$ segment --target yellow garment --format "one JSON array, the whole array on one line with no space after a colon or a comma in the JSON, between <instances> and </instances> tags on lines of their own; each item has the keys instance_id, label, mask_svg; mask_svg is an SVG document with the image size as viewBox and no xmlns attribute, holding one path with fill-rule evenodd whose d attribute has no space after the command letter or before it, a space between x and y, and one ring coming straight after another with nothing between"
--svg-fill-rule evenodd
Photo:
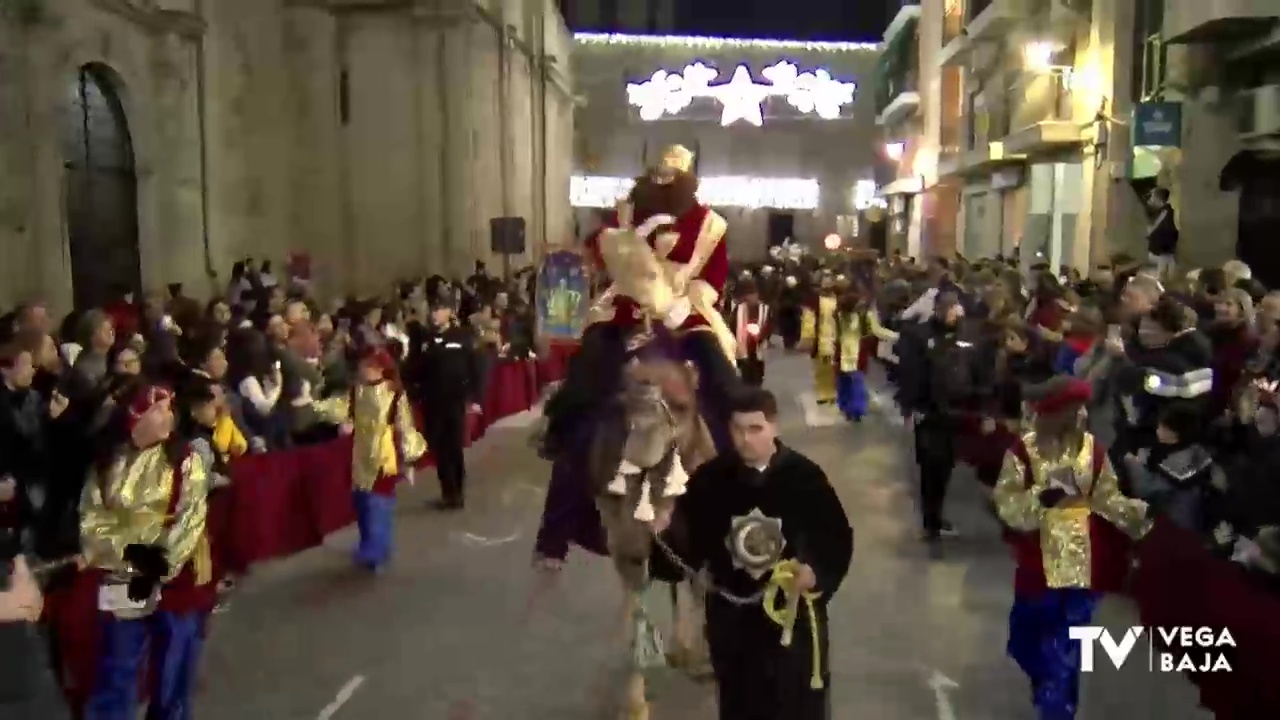
<instances>
[{"instance_id":1,"label":"yellow garment","mask_svg":"<svg viewBox=\"0 0 1280 720\"><path fill-rule=\"evenodd\" d=\"M880 322L877 314L873 309L865 312L865 328L863 321L863 313L859 312L846 313L841 317L839 341L840 351L840 372L852 372L858 369L861 350L861 340L869 333L882 341L893 342L897 340L899 334L883 327Z\"/></svg>"},{"instance_id":2,"label":"yellow garment","mask_svg":"<svg viewBox=\"0 0 1280 720\"><path fill-rule=\"evenodd\" d=\"M816 356L811 360L814 382L814 392L818 402L828 402L836 400L836 369L832 358Z\"/></svg>"},{"instance_id":3,"label":"yellow garment","mask_svg":"<svg viewBox=\"0 0 1280 720\"><path fill-rule=\"evenodd\" d=\"M1050 588L1090 588L1092 561L1089 525L1089 516L1095 513L1133 537L1140 538L1150 529L1145 503L1125 497L1119 490L1115 473L1107 460L1094 480L1094 437L1086 432L1079 451L1055 457L1041 456L1034 431L1024 435L1023 440L1031 466L1028 470L1012 451L1007 453L994 492L996 508L1002 520L1013 529L1026 532L1039 531L1046 585ZM1050 478L1057 474L1071 473L1086 504L1046 509L1040 504L1040 494L1050 487Z\"/></svg>"},{"instance_id":4,"label":"yellow garment","mask_svg":"<svg viewBox=\"0 0 1280 720\"><path fill-rule=\"evenodd\" d=\"M123 558L125 548L131 544L158 545L164 548L171 570L165 581L173 580L189 561L193 564L197 584L206 584L212 580L212 565L206 532L208 483L207 470L197 454L189 454L183 462L181 492L173 517L168 514L175 475L161 444L118 459L103 477L95 470L90 472L80 503L80 530L84 557L89 566L120 575L128 574L130 568Z\"/></svg>"},{"instance_id":5,"label":"yellow garment","mask_svg":"<svg viewBox=\"0 0 1280 720\"><path fill-rule=\"evenodd\" d=\"M815 601L821 597L820 593L806 592L801 594L793 609L791 600L798 592L795 585L799 562L795 560L787 560L777 563L772 570L763 600L764 611L770 620L782 628L781 645L787 648L791 645L794 627L797 619L799 606L802 601L809 616L812 652L811 689L820 690L824 688L824 682L822 678L821 661L820 629L818 625L818 615ZM782 609L778 607L778 594L783 595L786 602Z\"/></svg>"},{"instance_id":6,"label":"yellow garment","mask_svg":"<svg viewBox=\"0 0 1280 720\"><path fill-rule=\"evenodd\" d=\"M802 347L813 350L817 356L830 359L836 355L838 301L834 295L823 295L818 298L816 313L813 308L805 308L802 312L800 342Z\"/></svg>"},{"instance_id":7,"label":"yellow garment","mask_svg":"<svg viewBox=\"0 0 1280 720\"><path fill-rule=\"evenodd\" d=\"M213 429L212 440L213 449L219 456L234 458L245 454L248 450L248 442L229 414L223 413L218 418Z\"/></svg>"},{"instance_id":8,"label":"yellow garment","mask_svg":"<svg viewBox=\"0 0 1280 720\"><path fill-rule=\"evenodd\" d=\"M359 385L353 392L354 404L344 397L335 397L315 404L318 413L328 421L338 423L350 421L353 426L352 482L356 490L370 491L380 477L391 477L400 474L400 463L395 442L395 434L399 432L401 440L400 452L405 463L414 463L427 452L426 442L416 427L407 397L395 389L390 382L385 381L375 385ZM399 399L393 415L391 404L398 394Z\"/></svg>"}]
</instances>

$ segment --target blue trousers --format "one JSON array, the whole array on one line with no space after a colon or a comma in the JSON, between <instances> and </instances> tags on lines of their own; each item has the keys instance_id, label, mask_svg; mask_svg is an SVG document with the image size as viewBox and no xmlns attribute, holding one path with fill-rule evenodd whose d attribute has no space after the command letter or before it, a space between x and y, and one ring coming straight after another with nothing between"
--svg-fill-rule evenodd
<instances>
[{"instance_id":1,"label":"blue trousers","mask_svg":"<svg viewBox=\"0 0 1280 720\"><path fill-rule=\"evenodd\" d=\"M199 658L202 649L205 615L201 613L178 614L160 611L147 617L133 620L122 620L101 612L101 634L97 680L85 706L84 720L137 720L139 681L150 662L152 684L149 690L148 720L190 720L192 716L192 698L195 688Z\"/></svg>"},{"instance_id":2,"label":"blue trousers","mask_svg":"<svg viewBox=\"0 0 1280 720\"><path fill-rule=\"evenodd\" d=\"M837 405L847 419L860 419L867 413L869 402L869 397L865 384L863 373L856 371L840 373L837 378Z\"/></svg>"},{"instance_id":3,"label":"blue trousers","mask_svg":"<svg viewBox=\"0 0 1280 720\"><path fill-rule=\"evenodd\" d=\"M1098 598L1090 589L1049 589L1035 598L1016 597L1009 618L1008 654L1015 660L1030 680L1034 704L1039 720L1073 720L1078 706L1080 662L1080 642L1069 638L1068 630L1072 626L1090 624Z\"/></svg>"},{"instance_id":4,"label":"blue trousers","mask_svg":"<svg viewBox=\"0 0 1280 720\"><path fill-rule=\"evenodd\" d=\"M373 569L378 569L387 563L391 557L393 544L395 498L364 491L353 491L353 501L357 516L357 523L359 534L359 542L355 554L355 561L360 565Z\"/></svg>"}]
</instances>

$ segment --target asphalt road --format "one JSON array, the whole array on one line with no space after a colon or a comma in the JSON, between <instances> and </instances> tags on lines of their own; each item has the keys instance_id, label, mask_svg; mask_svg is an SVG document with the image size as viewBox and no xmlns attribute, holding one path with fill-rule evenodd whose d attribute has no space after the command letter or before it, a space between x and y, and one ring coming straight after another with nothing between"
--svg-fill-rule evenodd
<instances>
[{"instance_id":1,"label":"asphalt road","mask_svg":"<svg viewBox=\"0 0 1280 720\"><path fill-rule=\"evenodd\" d=\"M202 720L601 720L622 659L617 619L620 595L607 562L577 552L555 586L535 595L529 561L549 468L526 447L521 417L506 421L469 452L470 496L466 513L447 517L426 507L437 493L432 473L401 494L397 530L398 555L389 570L375 578L355 571L348 560L353 534L340 532L323 548L255 570L225 612L215 617L195 712ZM943 559L929 559L918 539L904 431L879 416L848 425L816 407L808 394L808 358L777 356L769 363L767 383L783 400L783 439L825 467L856 530L856 547L851 575L831 605L835 720L1032 720L1027 683L1004 652L1012 570L1006 550L966 471L957 471L948 514L963 535L948 542ZM1085 678L1080 719L1132 718L1202 720L1191 686L1178 675L1149 674L1142 662L1118 671L1104 669ZM653 720L709 720L716 717L711 690L670 672L653 681ZM1137 621L1121 600L1107 600L1100 609L1099 622L1119 629Z\"/></svg>"}]
</instances>

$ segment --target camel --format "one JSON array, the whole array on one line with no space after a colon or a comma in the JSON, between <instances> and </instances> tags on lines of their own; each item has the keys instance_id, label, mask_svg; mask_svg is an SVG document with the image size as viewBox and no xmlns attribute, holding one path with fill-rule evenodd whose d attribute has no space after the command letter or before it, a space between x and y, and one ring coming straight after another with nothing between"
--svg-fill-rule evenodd
<instances>
[{"instance_id":1,"label":"camel","mask_svg":"<svg viewBox=\"0 0 1280 720\"><path fill-rule=\"evenodd\" d=\"M649 584L649 566L655 529L669 520L676 498L685 492L690 472L715 455L715 447L705 423L698 414L696 400L696 375L691 366L664 360L642 362L637 360L628 365L623 387L596 428L589 453L589 478L607 540L608 551L624 592L624 620L627 624L631 658L625 692L624 720L647 720L649 716L644 669L661 661L655 637L641 605L641 596ZM677 658L697 657L700 634L692 621L701 599L691 592L692 609L677 601L676 622Z\"/></svg>"}]
</instances>

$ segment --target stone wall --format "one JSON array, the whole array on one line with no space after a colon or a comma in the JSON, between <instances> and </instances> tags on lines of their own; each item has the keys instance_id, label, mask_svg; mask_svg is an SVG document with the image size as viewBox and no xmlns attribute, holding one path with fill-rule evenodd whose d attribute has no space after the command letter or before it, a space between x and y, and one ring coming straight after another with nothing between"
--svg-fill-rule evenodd
<instances>
[{"instance_id":1,"label":"stone wall","mask_svg":"<svg viewBox=\"0 0 1280 720\"><path fill-rule=\"evenodd\" d=\"M874 179L875 152L880 145L870 84L877 57L875 49L785 49L734 46L712 47L685 47L674 45L578 45L573 66L576 85L585 102L577 114L579 174L630 177L639 174L645 163L656 163L662 148L676 142L698 152L698 173L703 176L733 175L784 178L814 178L823 186L819 210L794 212L795 240L816 243L836 228L836 216L853 213L852 192L858 179ZM741 122L722 128L719 112L691 106L689 113L652 122L642 122L626 101L626 84L645 79L658 69L679 72L689 63L701 61L720 70L719 82L726 82L740 63L748 67L759 82L759 71L783 58L797 64L802 72L824 67L837 79L859 83L854 105L841 120L821 120L814 117L766 118L762 128ZM763 257L767 248L767 210L728 209L724 212L729 223L728 248L735 259L749 260ZM582 231L592 229L591 211L579 211Z\"/></svg>"},{"instance_id":2,"label":"stone wall","mask_svg":"<svg viewBox=\"0 0 1280 720\"><path fill-rule=\"evenodd\" d=\"M320 290L328 294L380 291L394 278L467 271L476 259L499 265L489 254L489 218L514 214L527 219L527 251L513 266L534 262L547 242L559 243L573 232L567 197L573 142L569 35L551 0L416 0L43 0L39 17L0 16L0 239L7 261L0 268L0 303L41 296L63 310L71 305L71 268L64 205L65 170L58 133L78 69L91 62L107 68L124 106L135 155L142 280L148 290L179 281L198 295L222 285L233 260L246 256L281 261L291 249L312 254Z\"/></svg>"}]
</instances>

